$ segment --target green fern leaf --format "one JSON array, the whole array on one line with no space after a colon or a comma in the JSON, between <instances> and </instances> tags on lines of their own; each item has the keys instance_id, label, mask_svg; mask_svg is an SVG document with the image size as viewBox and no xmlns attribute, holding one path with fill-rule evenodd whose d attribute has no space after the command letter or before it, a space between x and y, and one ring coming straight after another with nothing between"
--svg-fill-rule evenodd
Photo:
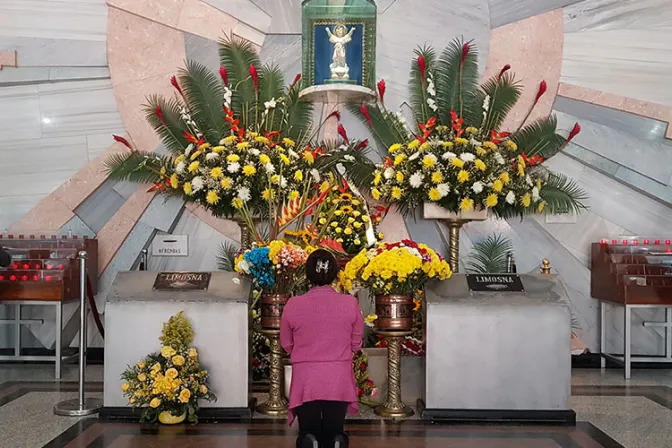
<instances>
[{"instance_id":1,"label":"green fern leaf","mask_svg":"<svg viewBox=\"0 0 672 448\"><path fill-rule=\"evenodd\" d=\"M235 272L235 260L237 256L240 249L238 245L230 241L226 241L219 247L218 252L216 256L217 265L220 270L228 272Z\"/></svg>"}]
</instances>

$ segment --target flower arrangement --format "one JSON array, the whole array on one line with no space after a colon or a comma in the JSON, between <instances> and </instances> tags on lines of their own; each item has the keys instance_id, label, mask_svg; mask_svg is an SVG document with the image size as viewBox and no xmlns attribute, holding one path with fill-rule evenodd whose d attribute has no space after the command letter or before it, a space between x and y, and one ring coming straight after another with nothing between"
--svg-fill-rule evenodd
<instances>
[{"instance_id":1,"label":"flower arrangement","mask_svg":"<svg viewBox=\"0 0 672 448\"><path fill-rule=\"evenodd\" d=\"M368 358L364 352L360 350L353 357L353 368L357 390L358 399L360 403L372 407L376 405L374 401L379 394L379 390L370 378L368 367Z\"/></svg>"},{"instance_id":2,"label":"flower arrangement","mask_svg":"<svg viewBox=\"0 0 672 448\"><path fill-rule=\"evenodd\" d=\"M566 138L556 133L557 121L552 115L527 123L530 115L547 89L545 81L541 83L538 94L525 119L514 131L500 130L508 113L521 96L522 88L509 71L511 67L506 65L498 75L479 86L477 56L474 45L457 40L447 47L439 59L432 48L417 50L412 66L409 84L413 117L417 125L411 129L403 115L387 110L384 104L385 82L379 84L379 101L373 105L363 105L352 110L372 129L379 148L387 152L384 162L376 166L370 192L375 199L397 205L402 212L410 213L424 203L433 203L453 213L475 210L488 210L496 216L504 218L544 212L555 214L579 212L584 206L585 193L564 176L551 173L540 166L542 162L567 146L581 129L577 123Z\"/></svg>"},{"instance_id":3,"label":"flower arrangement","mask_svg":"<svg viewBox=\"0 0 672 448\"><path fill-rule=\"evenodd\" d=\"M374 296L395 294L409 296L414 296L417 290L422 288L425 283L431 279L445 280L451 277L452 273L449 265L440 255L426 245L417 243L409 240L391 243L380 243L371 249L362 251L349 262L339 276L339 281L342 289L350 291L356 284L369 288Z\"/></svg>"},{"instance_id":4,"label":"flower arrangement","mask_svg":"<svg viewBox=\"0 0 672 448\"><path fill-rule=\"evenodd\" d=\"M189 422L197 423L196 413L199 407L199 400L215 401L216 397L207 386L208 372L200 367L197 350L190 346L193 341L193 329L181 311L165 323L161 337L162 347L159 353L152 353L122 373L121 378L125 381L122 385L122 390L132 408L143 408L141 421L155 422L163 412L176 417L187 415Z\"/></svg>"},{"instance_id":5,"label":"flower arrangement","mask_svg":"<svg viewBox=\"0 0 672 448\"><path fill-rule=\"evenodd\" d=\"M307 250L297 245L280 240L274 240L267 246L256 247L240 253L235 262L235 271L253 281L256 286L265 293L271 293L288 294L304 282L305 274L303 267L311 250Z\"/></svg>"}]
</instances>

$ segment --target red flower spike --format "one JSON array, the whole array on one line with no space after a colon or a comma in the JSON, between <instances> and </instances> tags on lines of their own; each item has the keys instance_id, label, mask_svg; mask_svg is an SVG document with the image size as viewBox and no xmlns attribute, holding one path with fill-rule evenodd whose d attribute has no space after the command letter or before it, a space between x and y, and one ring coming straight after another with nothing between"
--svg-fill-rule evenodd
<instances>
[{"instance_id":1,"label":"red flower spike","mask_svg":"<svg viewBox=\"0 0 672 448\"><path fill-rule=\"evenodd\" d=\"M187 131L183 131L183 135L188 142L196 144L198 141L195 136L194 136L190 133Z\"/></svg>"},{"instance_id":2,"label":"red flower spike","mask_svg":"<svg viewBox=\"0 0 672 448\"><path fill-rule=\"evenodd\" d=\"M366 139L365 140L361 142L356 146L355 150L358 151L365 148L369 145L369 141L370 140Z\"/></svg>"},{"instance_id":3,"label":"red flower spike","mask_svg":"<svg viewBox=\"0 0 672 448\"><path fill-rule=\"evenodd\" d=\"M159 105L157 105L155 111L156 116L158 117L160 121L164 126L166 125L162 110L161 106Z\"/></svg>"},{"instance_id":4,"label":"red flower spike","mask_svg":"<svg viewBox=\"0 0 672 448\"><path fill-rule=\"evenodd\" d=\"M258 94L259 89L259 85L258 73L256 68L254 65L250 65L249 70L250 75L252 79L255 92L256 93Z\"/></svg>"},{"instance_id":5,"label":"red flower spike","mask_svg":"<svg viewBox=\"0 0 672 448\"><path fill-rule=\"evenodd\" d=\"M337 117L336 118L339 122L341 119L341 115L339 110L336 110L329 114L325 120L326 121L333 117Z\"/></svg>"},{"instance_id":6,"label":"red flower spike","mask_svg":"<svg viewBox=\"0 0 672 448\"><path fill-rule=\"evenodd\" d=\"M425 83L426 67L426 61L424 56L420 55L418 58L417 62L420 73L422 83L423 87Z\"/></svg>"},{"instance_id":7,"label":"red flower spike","mask_svg":"<svg viewBox=\"0 0 672 448\"><path fill-rule=\"evenodd\" d=\"M384 161L384 165L382 165L386 168L393 166L393 160L389 157L385 157Z\"/></svg>"},{"instance_id":8,"label":"red flower spike","mask_svg":"<svg viewBox=\"0 0 672 448\"><path fill-rule=\"evenodd\" d=\"M540 164L544 162L544 158L538 155L535 155L531 157L527 157L524 151L521 155L526 165L532 167Z\"/></svg>"},{"instance_id":9,"label":"red flower spike","mask_svg":"<svg viewBox=\"0 0 672 448\"><path fill-rule=\"evenodd\" d=\"M470 49L470 47L469 43L465 43L463 47L460 64L460 67L463 68L467 57L469 53Z\"/></svg>"},{"instance_id":10,"label":"red flower spike","mask_svg":"<svg viewBox=\"0 0 672 448\"><path fill-rule=\"evenodd\" d=\"M370 127L373 128L372 120L367 107L365 103L362 103L360 109L360 111L363 115L367 121Z\"/></svg>"},{"instance_id":11,"label":"red flower spike","mask_svg":"<svg viewBox=\"0 0 672 448\"><path fill-rule=\"evenodd\" d=\"M297 74L294 79L294 80L290 86L290 88L296 87L294 86L300 81L302 76L301 74Z\"/></svg>"},{"instance_id":12,"label":"red flower spike","mask_svg":"<svg viewBox=\"0 0 672 448\"><path fill-rule=\"evenodd\" d=\"M228 86L228 76L226 67L222 66L220 66L219 73L220 71L220 75L225 85Z\"/></svg>"},{"instance_id":13,"label":"red flower spike","mask_svg":"<svg viewBox=\"0 0 672 448\"><path fill-rule=\"evenodd\" d=\"M346 143L349 143L349 141L346 130L345 129L342 124L339 123L338 128L338 133Z\"/></svg>"},{"instance_id":14,"label":"red flower spike","mask_svg":"<svg viewBox=\"0 0 672 448\"><path fill-rule=\"evenodd\" d=\"M539 86L539 89L537 94L535 100L534 104L536 105L540 98L546 93L547 89L547 84L545 80L542 80Z\"/></svg>"},{"instance_id":15,"label":"red flower spike","mask_svg":"<svg viewBox=\"0 0 672 448\"><path fill-rule=\"evenodd\" d=\"M349 190L349 186L345 178L341 178L341 187L338 188L338 191L342 194L344 194L348 192Z\"/></svg>"},{"instance_id":16,"label":"red flower spike","mask_svg":"<svg viewBox=\"0 0 672 448\"><path fill-rule=\"evenodd\" d=\"M117 135L113 135L113 139L118 142L123 144L125 146L131 150L133 150L132 146L130 144L126 139L122 137Z\"/></svg>"},{"instance_id":17,"label":"red flower spike","mask_svg":"<svg viewBox=\"0 0 672 448\"><path fill-rule=\"evenodd\" d=\"M501 70L498 76L498 81L501 80L501 79L506 72L511 69L511 66L508 64L506 64Z\"/></svg>"},{"instance_id":18,"label":"red flower spike","mask_svg":"<svg viewBox=\"0 0 672 448\"><path fill-rule=\"evenodd\" d=\"M581 126L577 123L576 122L568 137L567 142L568 143L581 132Z\"/></svg>"},{"instance_id":19,"label":"red flower spike","mask_svg":"<svg viewBox=\"0 0 672 448\"><path fill-rule=\"evenodd\" d=\"M181 96L184 96L182 90L179 85L177 80L176 76L173 75L171 78L171 83L174 88L179 92Z\"/></svg>"},{"instance_id":20,"label":"red flower spike","mask_svg":"<svg viewBox=\"0 0 672 448\"><path fill-rule=\"evenodd\" d=\"M511 134L512 133L506 132L498 132L494 130L491 130L491 137L492 141L494 144L498 144L502 142L503 140L504 139L508 138Z\"/></svg>"},{"instance_id":21,"label":"red flower spike","mask_svg":"<svg viewBox=\"0 0 672 448\"><path fill-rule=\"evenodd\" d=\"M379 94L379 97L381 102L384 106L384 97L386 90L386 84L384 79L381 79L378 83L377 85Z\"/></svg>"}]
</instances>

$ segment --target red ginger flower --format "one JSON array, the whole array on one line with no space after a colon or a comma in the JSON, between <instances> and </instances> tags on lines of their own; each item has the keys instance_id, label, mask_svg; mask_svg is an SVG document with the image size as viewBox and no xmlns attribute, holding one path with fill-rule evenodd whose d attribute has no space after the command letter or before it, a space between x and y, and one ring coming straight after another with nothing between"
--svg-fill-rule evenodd
<instances>
[{"instance_id":1,"label":"red ginger flower","mask_svg":"<svg viewBox=\"0 0 672 448\"><path fill-rule=\"evenodd\" d=\"M418 67L420 72L421 80L424 87L425 81L426 69L427 67L425 57L422 55L420 55L417 60Z\"/></svg>"},{"instance_id":2,"label":"red ginger flower","mask_svg":"<svg viewBox=\"0 0 672 448\"><path fill-rule=\"evenodd\" d=\"M470 50L470 46L468 42L466 43L464 43L464 44L461 57L460 66L462 68L463 68L468 54Z\"/></svg>"},{"instance_id":3,"label":"red ginger flower","mask_svg":"<svg viewBox=\"0 0 672 448\"><path fill-rule=\"evenodd\" d=\"M300 81L302 76L301 74L297 74L294 79L294 80L290 86L290 88L292 88Z\"/></svg>"},{"instance_id":4,"label":"red ginger flower","mask_svg":"<svg viewBox=\"0 0 672 448\"><path fill-rule=\"evenodd\" d=\"M220 71L220 76L222 79L225 85L228 86L228 76L226 67L222 66L220 66L219 73Z\"/></svg>"},{"instance_id":5,"label":"red ginger flower","mask_svg":"<svg viewBox=\"0 0 672 448\"><path fill-rule=\"evenodd\" d=\"M377 85L380 99L382 105L383 104L384 106L384 97L386 90L386 84L384 79L381 79L378 83Z\"/></svg>"},{"instance_id":6,"label":"red ginger flower","mask_svg":"<svg viewBox=\"0 0 672 448\"><path fill-rule=\"evenodd\" d=\"M158 117L161 123L165 126L166 124L162 110L161 106L159 105L157 105L155 111L156 116Z\"/></svg>"},{"instance_id":7,"label":"red ginger flower","mask_svg":"<svg viewBox=\"0 0 672 448\"><path fill-rule=\"evenodd\" d=\"M329 114L325 120L326 121L333 117L337 117L336 118L339 122L341 119L341 115L339 109L335 110L331 113Z\"/></svg>"},{"instance_id":8,"label":"red ginger flower","mask_svg":"<svg viewBox=\"0 0 672 448\"><path fill-rule=\"evenodd\" d=\"M339 123L338 128L338 133L343 139L346 143L349 143L349 141L346 130L345 129L342 124Z\"/></svg>"},{"instance_id":9,"label":"red ginger flower","mask_svg":"<svg viewBox=\"0 0 672 448\"><path fill-rule=\"evenodd\" d=\"M570 133L568 137L560 149L562 150L563 149L579 134L581 130L581 126L577 123L576 122Z\"/></svg>"},{"instance_id":10,"label":"red ginger flower","mask_svg":"<svg viewBox=\"0 0 672 448\"><path fill-rule=\"evenodd\" d=\"M365 103L362 103L360 109L360 111L363 115L367 121L370 127L373 128L373 126L370 114L367 107Z\"/></svg>"},{"instance_id":11,"label":"red ginger flower","mask_svg":"<svg viewBox=\"0 0 672 448\"><path fill-rule=\"evenodd\" d=\"M124 145L132 151L133 151L133 149L129 142L123 137L117 135L113 135L113 139L118 142L123 144Z\"/></svg>"},{"instance_id":12,"label":"red ginger flower","mask_svg":"<svg viewBox=\"0 0 672 448\"><path fill-rule=\"evenodd\" d=\"M249 72L252 79L255 92L256 93L258 93L259 89L259 85L258 73L256 68L254 65L250 65Z\"/></svg>"},{"instance_id":13,"label":"red ginger flower","mask_svg":"<svg viewBox=\"0 0 672 448\"><path fill-rule=\"evenodd\" d=\"M501 79L506 72L511 69L511 66L508 64L506 64L500 71L500 72L498 76L498 80L502 80Z\"/></svg>"},{"instance_id":14,"label":"red ginger flower","mask_svg":"<svg viewBox=\"0 0 672 448\"><path fill-rule=\"evenodd\" d=\"M176 78L177 77L173 75L171 78L171 83L174 88L179 92L181 96L184 96L181 88L180 87Z\"/></svg>"},{"instance_id":15,"label":"red ginger flower","mask_svg":"<svg viewBox=\"0 0 672 448\"><path fill-rule=\"evenodd\" d=\"M546 93L547 89L547 84L545 80L542 80L539 86L539 89L537 94L535 100L534 104L536 105L540 98Z\"/></svg>"}]
</instances>

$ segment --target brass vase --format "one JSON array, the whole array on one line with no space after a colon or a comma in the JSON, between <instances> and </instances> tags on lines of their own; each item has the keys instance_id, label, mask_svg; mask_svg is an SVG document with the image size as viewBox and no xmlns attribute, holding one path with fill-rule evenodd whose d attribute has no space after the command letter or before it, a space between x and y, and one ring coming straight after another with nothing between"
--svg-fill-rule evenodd
<instances>
[{"instance_id":1,"label":"brass vase","mask_svg":"<svg viewBox=\"0 0 672 448\"><path fill-rule=\"evenodd\" d=\"M261 297L261 325L264 329L279 330L281 321L282 314L284 307L290 298L289 294L273 294L263 293Z\"/></svg>"},{"instance_id":2,"label":"brass vase","mask_svg":"<svg viewBox=\"0 0 672 448\"><path fill-rule=\"evenodd\" d=\"M412 297L404 295L388 295L384 296L375 296L375 308L378 318L375 322L375 327L377 331L413 331L413 315L414 303Z\"/></svg>"},{"instance_id":3,"label":"brass vase","mask_svg":"<svg viewBox=\"0 0 672 448\"><path fill-rule=\"evenodd\" d=\"M172 425L179 424L185 421L186 417L186 411L181 414L182 415L177 416L173 415L170 411L164 411L159 414L158 418L159 422L165 425Z\"/></svg>"}]
</instances>

